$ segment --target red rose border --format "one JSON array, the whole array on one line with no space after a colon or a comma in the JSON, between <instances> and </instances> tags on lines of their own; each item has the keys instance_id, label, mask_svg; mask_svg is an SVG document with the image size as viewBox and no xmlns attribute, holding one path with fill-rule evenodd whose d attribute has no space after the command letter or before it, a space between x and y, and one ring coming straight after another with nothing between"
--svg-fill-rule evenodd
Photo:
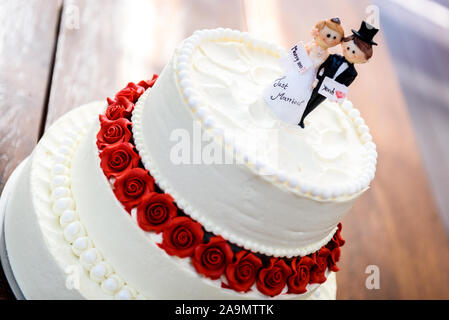
<instances>
[{"instance_id":1,"label":"red rose border","mask_svg":"<svg viewBox=\"0 0 449 320\"><path fill-rule=\"evenodd\" d=\"M162 233L162 242L157 245L169 255L190 259L197 272L211 279L222 279L222 287L240 292L250 292L254 286L263 294L272 297L282 294L286 285L288 294L305 294L307 284L320 284L326 281L325 270L338 271L337 263L340 259L341 247L345 242L341 236L342 225L340 224L331 241L317 251L304 257L286 258L278 258L248 251L229 242L220 236L207 232L202 225L188 216L176 206L174 199L159 188L151 174L143 165L133 140L131 116L135 103L145 91L153 86L158 76L154 74L151 80L131 83L117 93L113 99L107 98L108 106L104 114L99 115L101 128L97 136L97 144L101 161L101 167L105 175L113 185L115 195L129 213L135 208L138 226L146 232Z\"/></svg>"}]
</instances>

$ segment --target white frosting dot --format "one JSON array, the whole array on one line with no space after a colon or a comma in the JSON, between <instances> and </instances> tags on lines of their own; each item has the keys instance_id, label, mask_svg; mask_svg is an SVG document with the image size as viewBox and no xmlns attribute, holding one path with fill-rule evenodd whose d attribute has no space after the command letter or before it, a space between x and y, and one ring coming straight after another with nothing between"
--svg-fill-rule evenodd
<instances>
[{"instance_id":1,"label":"white frosting dot","mask_svg":"<svg viewBox=\"0 0 449 320\"><path fill-rule=\"evenodd\" d=\"M354 183L350 185L348 190L348 194L351 195L355 194L357 192L357 188L356 183L355 185Z\"/></svg>"},{"instance_id":2,"label":"white frosting dot","mask_svg":"<svg viewBox=\"0 0 449 320\"><path fill-rule=\"evenodd\" d=\"M186 52L181 52L181 54L178 58L178 63L187 62L188 60L188 56L184 53Z\"/></svg>"},{"instance_id":3,"label":"white frosting dot","mask_svg":"<svg viewBox=\"0 0 449 320\"><path fill-rule=\"evenodd\" d=\"M67 146L62 146L58 149L58 153L65 156L69 156L71 155L73 150L71 150L73 149Z\"/></svg>"},{"instance_id":4,"label":"white frosting dot","mask_svg":"<svg viewBox=\"0 0 449 320\"><path fill-rule=\"evenodd\" d=\"M184 96L185 96L187 100L191 97L193 96L193 89L191 88L186 88L184 91ZM182 71L178 74L188 73L187 71Z\"/></svg>"},{"instance_id":5,"label":"white frosting dot","mask_svg":"<svg viewBox=\"0 0 449 320\"><path fill-rule=\"evenodd\" d=\"M369 186L370 180L368 176L367 175L363 175L360 179L362 189L363 189Z\"/></svg>"},{"instance_id":6,"label":"white frosting dot","mask_svg":"<svg viewBox=\"0 0 449 320\"><path fill-rule=\"evenodd\" d=\"M375 159L377 159L378 155L376 151L377 150L372 149L370 150L369 150L368 154Z\"/></svg>"},{"instance_id":7,"label":"white frosting dot","mask_svg":"<svg viewBox=\"0 0 449 320\"><path fill-rule=\"evenodd\" d=\"M358 128L358 131L362 134L367 133L369 132L369 128L368 126L363 124L364 125L360 125Z\"/></svg>"},{"instance_id":8,"label":"white frosting dot","mask_svg":"<svg viewBox=\"0 0 449 320\"><path fill-rule=\"evenodd\" d=\"M74 202L72 198L66 197L65 198L61 198L56 200L53 205L53 210L55 214L60 215L66 210L73 210L74 208Z\"/></svg>"},{"instance_id":9,"label":"white frosting dot","mask_svg":"<svg viewBox=\"0 0 449 320\"><path fill-rule=\"evenodd\" d=\"M312 196L316 196L315 197L319 195L321 191L320 190L318 187L312 187L311 192Z\"/></svg>"},{"instance_id":10,"label":"white frosting dot","mask_svg":"<svg viewBox=\"0 0 449 320\"><path fill-rule=\"evenodd\" d=\"M376 150L376 145L371 141L368 142L363 145L368 149L375 150Z\"/></svg>"},{"instance_id":11,"label":"white frosting dot","mask_svg":"<svg viewBox=\"0 0 449 320\"><path fill-rule=\"evenodd\" d=\"M101 287L102 285L103 290L110 294L114 294L118 289L118 285L117 281L113 278L109 278L103 281Z\"/></svg>"},{"instance_id":12,"label":"white frosting dot","mask_svg":"<svg viewBox=\"0 0 449 320\"><path fill-rule=\"evenodd\" d=\"M78 132L76 130L72 129L70 131L69 129L66 133L66 136L71 139L73 140L77 140L76 139L78 136Z\"/></svg>"},{"instance_id":13,"label":"white frosting dot","mask_svg":"<svg viewBox=\"0 0 449 320\"><path fill-rule=\"evenodd\" d=\"M82 253L80 257L80 260L84 267L88 270L90 270L95 264L99 262L100 258L100 256L98 252L95 248L90 248Z\"/></svg>"},{"instance_id":14,"label":"white frosting dot","mask_svg":"<svg viewBox=\"0 0 449 320\"><path fill-rule=\"evenodd\" d=\"M275 174L275 170L273 168L269 166L265 166L263 172L265 175L270 176L276 175Z\"/></svg>"},{"instance_id":15,"label":"white frosting dot","mask_svg":"<svg viewBox=\"0 0 449 320\"><path fill-rule=\"evenodd\" d=\"M278 172L277 176L277 180L281 183L285 183L287 179L286 174L283 172Z\"/></svg>"},{"instance_id":16,"label":"white frosting dot","mask_svg":"<svg viewBox=\"0 0 449 320\"><path fill-rule=\"evenodd\" d=\"M192 84L190 80L189 79L185 79L183 80L182 80L180 84L181 88L185 89L185 88L193 86L192 85Z\"/></svg>"},{"instance_id":17,"label":"white frosting dot","mask_svg":"<svg viewBox=\"0 0 449 320\"><path fill-rule=\"evenodd\" d=\"M205 108L199 108L196 113L197 113L197 115L199 119L203 119L207 116L208 112Z\"/></svg>"},{"instance_id":18,"label":"white frosting dot","mask_svg":"<svg viewBox=\"0 0 449 320\"><path fill-rule=\"evenodd\" d=\"M69 178L66 176L60 175L56 175L58 176L54 176L52 180L52 188L54 189L58 187L68 187L69 185Z\"/></svg>"},{"instance_id":19,"label":"white frosting dot","mask_svg":"<svg viewBox=\"0 0 449 320\"><path fill-rule=\"evenodd\" d=\"M52 174L55 175L66 175L68 172L68 170L66 166L62 164L58 163L59 164L55 164L52 169Z\"/></svg>"},{"instance_id":20,"label":"white frosting dot","mask_svg":"<svg viewBox=\"0 0 449 320\"><path fill-rule=\"evenodd\" d=\"M331 198L337 198L341 196L342 194L342 189L340 188L334 188L336 189L332 190L331 194Z\"/></svg>"},{"instance_id":21,"label":"white frosting dot","mask_svg":"<svg viewBox=\"0 0 449 320\"><path fill-rule=\"evenodd\" d=\"M236 30L232 30L231 34L231 38L235 40L238 40L240 37L240 31Z\"/></svg>"},{"instance_id":22,"label":"white frosting dot","mask_svg":"<svg viewBox=\"0 0 449 320\"><path fill-rule=\"evenodd\" d=\"M94 266L93 266L91 270L90 271L90 278L96 282L100 283L102 281L108 276L111 272L110 266L108 265L104 262L101 262Z\"/></svg>"},{"instance_id":23,"label":"white frosting dot","mask_svg":"<svg viewBox=\"0 0 449 320\"><path fill-rule=\"evenodd\" d=\"M64 229L64 238L69 242L71 242L75 240L79 236L84 234L84 231L82 226L80 222L78 221L74 221L66 226Z\"/></svg>"},{"instance_id":24,"label":"white frosting dot","mask_svg":"<svg viewBox=\"0 0 449 320\"><path fill-rule=\"evenodd\" d=\"M364 133L361 137L362 142L367 142L372 141L372 136L368 133Z\"/></svg>"},{"instance_id":25,"label":"white frosting dot","mask_svg":"<svg viewBox=\"0 0 449 320\"><path fill-rule=\"evenodd\" d=\"M178 68L179 72L186 70L187 72L188 68L188 64L186 62L182 62L178 64Z\"/></svg>"},{"instance_id":26,"label":"white frosting dot","mask_svg":"<svg viewBox=\"0 0 449 320\"><path fill-rule=\"evenodd\" d=\"M76 219L77 216L75 211L71 210L65 210L60 217L60 223L62 226L66 226L68 224L72 222Z\"/></svg>"},{"instance_id":27,"label":"white frosting dot","mask_svg":"<svg viewBox=\"0 0 449 320\"><path fill-rule=\"evenodd\" d=\"M114 295L123 285L123 281L121 278L114 274L102 282L101 286L104 291L109 294Z\"/></svg>"},{"instance_id":28,"label":"white frosting dot","mask_svg":"<svg viewBox=\"0 0 449 320\"><path fill-rule=\"evenodd\" d=\"M64 155L60 154L56 154L53 158L54 163L59 164L69 165L67 164L70 162L70 158Z\"/></svg>"},{"instance_id":29,"label":"white frosting dot","mask_svg":"<svg viewBox=\"0 0 449 320\"><path fill-rule=\"evenodd\" d=\"M215 122L213 118L209 117L204 120L204 125L208 128L213 128L215 124Z\"/></svg>"},{"instance_id":30,"label":"white frosting dot","mask_svg":"<svg viewBox=\"0 0 449 320\"><path fill-rule=\"evenodd\" d=\"M327 189L324 189L321 194L321 196L323 199L327 199L331 198L331 190Z\"/></svg>"},{"instance_id":31,"label":"white frosting dot","mask_svg":"<svg viewBox=\"0 0 449 320\"><path fill-rule=\"evenodd\" d=\"M68 197L71 195L70 189L66 187L58 187L54 189L53 188L52 194L51 196L53 201L54 201L61 198Z\"/></svg>"},{"instance_id":32,"label":"white frosting dot","mask_svg":"<svg viewBox=\"0 0 449 320\"><path fill-rule=\"evenodd\" d=\"M191 56L193 52L193 46L189 45L188 46L184 46L180 52L181 57L182 56L185 56L187 58L186 63Z\"/></svg>"},{"instance_id":33,"label":"white frosting dot","mask_svg":"<svg viewBox=\"0 0 449 320\"><path fill-rule=\"evenodd\" d=\"M290 177L288 180L288 185L293 188L294 188L298 187L299 183L298 179L295 177Z\"/></svg>"},{"instance_id":34,"label":"white frosting dot","mask_svg":"<svg viewBox=\"0 0 449 320\"><path fill-rule=\"evenodd\" d=\"M257 171L259 171L264 168L264 165L261 161L257 160L256 161L256 162L254 166Z\"/></svg>"},{"instance_id":35,"label":"white frosting dot","mask_svg":"<svg viewBox=\"0 0 449 320\"><path fill-rule=\"evenodd\" d=\"M185 50L192 50L193 52L194 47L191 42L187 41L186 41L183 46L183 50L182 48L183 52Z\"/></svg>"},{"instance_id":36,"label":"white frosting dot","mask_svg":"<svg viewBox=\"0 0 449 320\"><path fill-rule=\"evenodd\" d=\"M356 109L351 109L348 114L350 118L354 119L360 116L360 112Z\"/></svg>"},{"instance_id":37,"label":"white frosting dot","mask_svg":"<svg viewBox=\"0 0 449 320\"><path fill-rule=\"evenodd\" d=\"M116 299L119 300L131 300L133 298L130 292L126 289L121 289L115 296Z\"/></svg>"},{"instance_id":38,"label":"white frosting dot","mask_svg":"<svg viewBox=\"0 0 449 320\"><path fill-rule=\"evenodd\" d=\"M353 107L353 105L351 101L347 100L345 100L342 105L343 110L348 111L352 109Z\"/></svg>"},{"instance_id":39,"label":"white frosting dot","mask_svg":"<svg viewBox=\"0 0 449 320\"><path fill-rule=\"evenodd\" d=\"M305 194L309 193L311 190L311 186L306 182L301 182L300 184L300 188L301 192L303 192Z\"/></svg>"},{"instance_id":40,"label":"white frosting dot","mask_svg":"<svg viewBox=\"0 0 449 320\"><path fill-rule=\"evenodd\" d=\"M224 37L227 39L232 40L232 38L233 34L231 29L227 28L224 31Z\"/></svg>"},{"instance_id":41,"label":"white frosting dot","mask_svg":"<svg viewBox=\"0 0 449 320\"><path fill-rule=\"evenodd\" d=\"M72 251L73 251L75 255L79 256L86 250L92 246L88 237L78 237L72 244Z\"/></svg>"},{"instance_id":42,"label":"white frosting dot","mask_svg":"<svg viewBox=\"0 0 449 320\"><path fill-rule=\"evenodd\" d=\"M188 99L189 106L193 109L197 109L199 106L199 100L198 98L193 96Z\"/></svg>"},{"instance_id":43,"label":"white frosting dot","mask_svg":"<svg viewBox=\"0 0 449 320\"><path fill-rule=\"evenodd\" d=\"M76 141L71 137L66 137L62 140L61 144L66 146L69 147L73 147L76 143Z\"/></svg>"},{"instance_id":44,"label":"white frosting dot","mask_svg":"<svg viewBox=\"0 0 449 320\"><path fill-rule=\"evenodd\" d=\"M359 117L358 117L354 120L354 124L357 126L363 125L364 123L364 122L363 118Z\"/></svg>"}]
</instances>

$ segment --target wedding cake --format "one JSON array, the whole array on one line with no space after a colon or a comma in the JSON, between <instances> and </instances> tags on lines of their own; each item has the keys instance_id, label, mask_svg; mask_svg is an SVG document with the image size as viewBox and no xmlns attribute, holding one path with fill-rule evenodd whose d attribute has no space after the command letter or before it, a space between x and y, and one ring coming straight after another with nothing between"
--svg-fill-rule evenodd
<instances>
[{"instance_id":1,"label":"wedding cake","mask_svg":"<svg viewBox=\"0 0 449 320\"><path fill-rule=\"evenodd\" d=\"M105 103L97 102L82 106L64 115L50 127L25 163L8 202L5 220L5 236L8 258L16 280L26 299L336 299L335 275L343 244L340 221L374 178L377 154L368 128L357 109L347 100L341 104L325 101L305 120L305 128L281 122L265 104L262 91L283 73L278 60L287 52L283 48L254 38L246 33L227 29L199 30L183 41L159 76L136 84L131 83Z\"/></svg>"}]
</instances>

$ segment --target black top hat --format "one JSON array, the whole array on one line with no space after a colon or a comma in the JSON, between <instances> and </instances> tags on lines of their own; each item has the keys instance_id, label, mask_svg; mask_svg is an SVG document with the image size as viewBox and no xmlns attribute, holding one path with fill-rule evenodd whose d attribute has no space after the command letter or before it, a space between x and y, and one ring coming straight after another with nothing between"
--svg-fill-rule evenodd
<instances>
[{"instance_id":1,"label":"black top hat","mask_svg":"<svg viewBox=\"0 0 449 320\"><path fill-rule=\"evenodd\" d=\"M365 42L369 43L373 45L378 45L371 39L373 39L375 35L379 30L374 27L368 23L364 21L362 21L361 27L357 32L353 29L351 30L356 37Z\"/></svg>"}]
</instances>

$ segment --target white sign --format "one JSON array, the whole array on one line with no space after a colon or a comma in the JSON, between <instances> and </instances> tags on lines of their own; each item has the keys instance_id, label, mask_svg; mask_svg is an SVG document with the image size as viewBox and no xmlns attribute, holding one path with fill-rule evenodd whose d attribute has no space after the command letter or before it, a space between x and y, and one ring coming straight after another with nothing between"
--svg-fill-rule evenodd
<instances>
[{"instance_id":1,"label":"white sign","mask_svg":"<svg viewBox=\"0 0 449 320\"><path fill-rule=\"evenodd\" d=\"M280 120L290 124L298 124L307 105L308 98L302 98L300 95L301 84L299 82L299 78L297 70L290 70L286 75L275 80L272 85L265 90L264 95L265 101Z\"/></svg>"},{"instance_id":2,"label":"white sign","mask_svg":"<svg viewBox=\"0 0 449 320\"><path fill-rule=\"evenodd\" d=\"M346 97L348 93L348 87L328 77L325 77L319 89L318 93L330 100L335 102L342 103Z\"/></svg>"},{"instance_id":3,"label":"white sign","mask_svg":"<svg viewBox=\"0 0 449 320\"><path fill-rule=\"evenodd\" d=\"M302 73L314 65L308 54L305 48L301 42L297 44L289 51L289 56L291 60L296 67L299 72Z\"/></svg>"},{"instance_id":4,"label":"white sign","mask_svg":"<svg viewBox=\"0 0 449 320\"><path fill-rule=\"evenodd\" d=\"M315 79L314 70L312 69L313 63L309 57L302 43L297 43L282 60L281 62L286 70L286 75L277 79L264 91L264 97L265 101L280 120L290 124L298 124L306 107L312 90L311 83ZM312 74L306 75L307 70Z\"/></svg>"}]
</instances>

